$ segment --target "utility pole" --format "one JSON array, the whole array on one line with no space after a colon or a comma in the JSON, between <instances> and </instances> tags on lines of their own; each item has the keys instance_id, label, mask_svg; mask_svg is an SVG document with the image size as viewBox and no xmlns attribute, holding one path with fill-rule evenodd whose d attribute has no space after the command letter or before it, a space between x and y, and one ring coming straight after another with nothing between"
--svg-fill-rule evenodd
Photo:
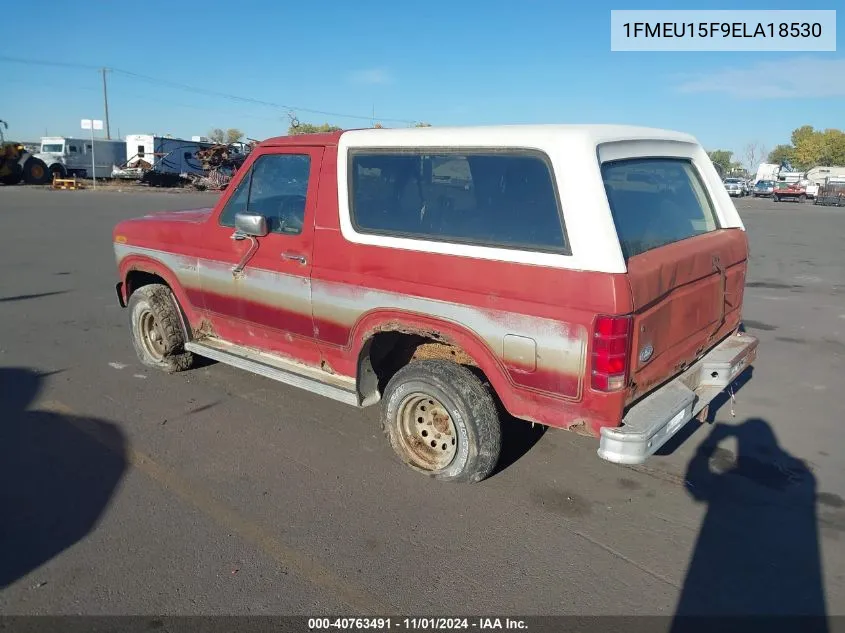
<instances>
[{"instance_id":1,"label":"utility pole","mask_svg":"<svg viewBox=\"0 0 845 633\"><path fill-rule=\"evenodd\" d=\"M107 69L102 67L101 72L102 72L103 88L104 106L105 114L106 138L110 140L110 129L109 118L108 101L107 92L106 75Z\"/></svg>"}]
</instances>

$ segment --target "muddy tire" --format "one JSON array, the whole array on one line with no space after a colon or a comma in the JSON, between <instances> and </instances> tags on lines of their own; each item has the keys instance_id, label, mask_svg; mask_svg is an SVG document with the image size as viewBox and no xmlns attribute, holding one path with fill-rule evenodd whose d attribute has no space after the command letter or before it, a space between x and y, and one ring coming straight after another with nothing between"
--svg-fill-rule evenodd
<instances>
[{"instance_id":1,"label":"muddy tire","mask_svg":"<svg viewBox=\"0 0 845 633\"><path fill-rule=\"evenodd\" d=\"M467 368L451 361L439 360L421 360L412 362L399 370L388 383L382 401L382 425L393 449L401 461L416 471L442 481L459 482L478 482L489 476L495 467L499 457L501 445L501 426L498 412L490 387Z\"/></svg>"},{"instance_id":2,"label":"muddy tire","mask_svg":"<svg viewBox=\"0 0 845 633\"><path fill-rule=\"evenodd\" d=\"M25 163L23 169L23 178L26 184L31 185L41 185L46 184L51 180L51 175L45 162L35 157L30 157Z\"/></svg>"},{"instance_id":3,"label":"muddy tire","mask_svg":"<svg viewBox=\"0 0 845 633\"><path fill-rule=\"evenodd\" d=\"M133 345L140 361L146 366L170 373L187 370L194 364L194 356L184 350L185 339L175 301L168 287L160 284L151 284L142 287L133 292L129 301L130 328Z\"/></svg>"},{"instance_id":4,"label":"muddy tire","mask_svg":"<svg viewBox=\"0 0 845 633\"><path fill-rule=\"evenodd\" d=\"M51 179L56 178L62 179L66 178L67 174L65 167L59 164L55 164L50 167L50 175Z\"/></svg>"}]
</instances>

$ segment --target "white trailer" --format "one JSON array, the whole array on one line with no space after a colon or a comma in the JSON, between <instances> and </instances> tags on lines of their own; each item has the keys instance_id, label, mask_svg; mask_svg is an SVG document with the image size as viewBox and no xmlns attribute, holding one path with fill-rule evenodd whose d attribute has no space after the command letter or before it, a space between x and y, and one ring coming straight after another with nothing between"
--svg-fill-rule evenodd
<instances>
[{"instance_id":1,"label":"white trailer","mask_svg":"<svg viewBox=\"0 0 845 633\"><path fill-rule=\"evenodd\" d=\"M149 171L170 178L178 178L190 175L204 175L204 170L195 155L198 150L212 146L214 144L197 141L151 135L126 135L126 149L121 161L115 163L111 174L117 178L142 179Z\"/></svg>"},{"instance_id":2,"label":"white trailer","mask_svg":"<svg viewBox=\"0 0 845 633\"><path fill-rule=\"evenodd\" d=\"M781 168L781 166L777 164L761 163L758 168L754 181L755 184L760 181L776 181Z\"/></svg>"},{"instance_id":3,"label":"white trailer","mask_svg":"<svg viewBox=\"0 0 845 633\"><path fill-rule=\"evenodd\" d=\"M808 180L823 186L828 178L838 178L845 177L845 167L839 166L817 166L812 168L808 171L806 176Z\"/></svg>"},{"instance_id":4,"label":"white trailer","mask_svg":"<svg viewBox=\"0 0 845 633\"><path fill-rule=\"evenodd\" d=\"M778 174L776 180L779 182L793 183L797 183L801 182L805 180L805 174L802 172L793 172L780 170Z\"/></svg>"},{"instance_id":5,"label":"white trailer","mask_svg":"<svg viewBox=\"0 0 845 633\"><path fill-rule=\"evenodd\" d=\"M112 174L112 168L115 163L122 160L126 153L126 141L97 139L93 140L93 148L91 139L56 136L42 137L39 150L36 156L46 164L51 173L56 174L60 177L75 175L90 178L92 170L92 149L93 149L94 177L99 178L110 178Z\"/></svg>"}]
</instances>

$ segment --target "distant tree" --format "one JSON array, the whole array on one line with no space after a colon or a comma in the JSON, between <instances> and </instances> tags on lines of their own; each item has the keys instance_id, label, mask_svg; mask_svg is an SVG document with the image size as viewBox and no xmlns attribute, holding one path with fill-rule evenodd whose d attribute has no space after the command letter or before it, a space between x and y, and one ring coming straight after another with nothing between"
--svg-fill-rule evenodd
<instances>
[{"instance_id":1,"label":"distant tree","mask_svg":"<svg viewBox=\"0 0 845 633\"><path fill-rule=\"evenodd\" d=\"M300 123L297 125L291 125L288 130L288 135L297 135L319 133L325 133L339 131L343 128L327 123L321 125L317 125L308 123Z\"/></svg>"},{"instance_id":2,"label":"distant tree","mask_svg":"<svg viewBox=\"0 0 845 633\"><path fill-rule=\"evenodd\" d=\"M235 143L241 141L245 134L240 130L236 128L229 128L226 132L226 143Z\"/></svg>"},{"instance_id":3,"label":"distant tree","mask_svg":"<svg viewBox=\"0 0 845 633\"><path fill-rule=\"evenodd\" d=\"M431 127L431 124L426 122L416 122L415 124L414 122L414 127L420 128L425 127Z\"/></svg>"},{"instance_id":4,"label":"distant tree","mask_svg":"<svg viewBox=\"0 0 845 633\"><path fill-rule=\"evenodd\" d=\"M845 132L837 129L826 129L823 134L823 154L817 164L821 164L833 166L845 166Z\"/></svg>"},{"instance_id":5,"label":"distant tree","mask_svg":"<svg viewBox=\"0 0 845 633\"><path fill-rule=\"evenodd\" d=\"M791 145L796 148L804 142L808 140L817 133L811 125L805 125L793 130L791 137Z\"/></svg>"},{"instance_id":6,"label":"distant tree","mask_svg":"<svg viewBox=\"0 0 845 633\"><path fill-rule=\"evenodd\" d=\"M220 144L228 144L238 142L243 138L244 134L242 131L236 128L230 128L224 131L223 129L215 128L209 132L208 137L212 142Z\"/></svg>"},{"instance_id":7,"label":"distant tree","mask_svg":"<svg viewBox=\"0 0 845 633\"><path fill-rule=\"evenodd\" d=\"M374 122L373 128L378 129L383 129L384 127L380 122L376 122L375 124Z\"/></svg>"},{"instance_id":8,"label":"distant tree","mask_svg":"<svg viewBox=\"0 0 845 633\"><path fill-rule=\"evenodd\" d=\"M725 174L731 173L736 164L732 160L733 152L726 150L714 150L707 153L713 163L719 167L722 171Z\"/></svg>"},{"instance_id":9,"label":"distant tree","mask_svg":"<svg viewBox=\"0 0 845 633\"><path fill-rule=\"evenodd\" d=\"M783 144L779 144L768 154L767 161L768 163L780 165L788 162L791 163L794 159L794 149L791 145Z\"/></svg>"},{"instance_id":10,"label":"distant tree","mask_svg":"<svg viewBox=\"0 0 845 633\"><path fill-rule=\"evenodd\" d=\"M816 164L824 162L823 153L824 155L825 135L820 131L816 131L812 126L806 125L793 131L791 136L793 152L793 166L799 169L804 170Z\"/></svg>"},{"instance_id":11,"label":"distant tree","mask_svg":"<svg viewBox=\"0 0 845 633\"><path fill-rule=\"evenodd\" d=\"M766 148L759 142L755 141L748 144L745 148L745 163L748 173L752 174L755 173L760 162L762 162L767 153Z\"/></svg>"}]
</instances>

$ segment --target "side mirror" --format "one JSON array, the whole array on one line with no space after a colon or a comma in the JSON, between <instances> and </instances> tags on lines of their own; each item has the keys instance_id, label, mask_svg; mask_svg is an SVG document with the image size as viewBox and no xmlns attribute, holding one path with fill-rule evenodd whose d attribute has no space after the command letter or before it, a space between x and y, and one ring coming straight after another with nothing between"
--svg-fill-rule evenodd
<instances>
[{"instance_id":1,"label":"side mirror","mask_svg":"<svg viewBox=\"0 0 845 633\"><path fill-rule=\"evenodd\" d=\"M265 236L269 233L267 219L261 215L242 213L238 213L235 217L235 227L237 231L245 235L258 237Z\"/></svg>"}]
</instances>

